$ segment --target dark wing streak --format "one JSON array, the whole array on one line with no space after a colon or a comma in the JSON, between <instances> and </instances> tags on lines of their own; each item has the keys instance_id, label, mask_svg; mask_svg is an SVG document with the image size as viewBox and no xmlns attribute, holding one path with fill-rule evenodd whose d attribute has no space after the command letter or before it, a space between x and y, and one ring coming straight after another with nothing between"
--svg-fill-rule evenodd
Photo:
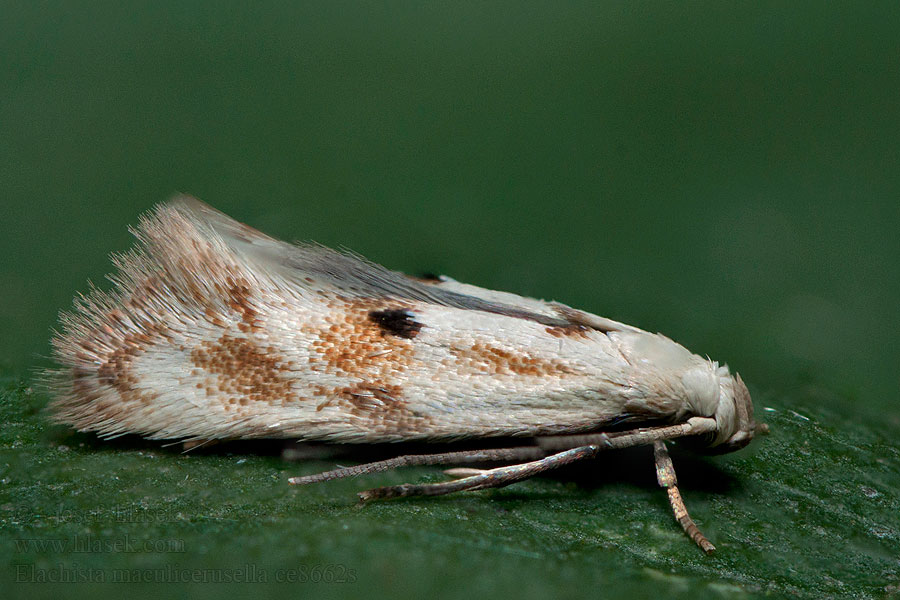
<instances>
[{"instance_id":1,"label":"dark wing streak","mask_svg":"<svg viewBox=\"0 0 900 600\"><path fill-rule=\"evenodd\" d=\"M564 317L557 318L468 295L441 289L439 285L419 282L401 273L390 270L351 251L339 251L314 243L295 245L277 240L231 218L194 198L183 196L173 200L170 205L184 214L208 235L220 238L239 255L249 257L269 270L273 270L286 279L302 282L305 277L310 276L354 296L406 300L467 310L472 310L529 320L551 327L567 327L580 324L577 320Z\"/></svg>"}]
</instances>

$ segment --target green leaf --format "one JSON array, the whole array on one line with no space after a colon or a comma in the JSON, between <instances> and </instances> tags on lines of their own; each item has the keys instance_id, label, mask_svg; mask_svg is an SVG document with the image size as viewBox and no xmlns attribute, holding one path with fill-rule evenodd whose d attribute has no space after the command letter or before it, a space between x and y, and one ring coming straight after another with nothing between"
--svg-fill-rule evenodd
<instances>
[{"instance_id":1,"label":"green leaf","mask_svg":"<svg viewBox=\"0 0 900 600\"><path fill-rule=\"evenodd\" d=\"M760 412L773 431L738 454L702 459L674 448L673 455L683 495L696 521L719 549L707 558L686 537L672 517L663 491L656 487L649 448L607 455L584 467L490 491L356 505L354 491L382 484L443 478L439 469L419 468L300 488L289 487L287 477L333 467L331 460L286 463L268 447L240 445L189 453L138 440L107 442L49 425L40 408L46 399L24 383L6 379L0 404L2 462L2 547L7 578L19 582L19 590L78 592L82 597L110 589L97 580L126 579L141 589L159 581L182 581L199 597L221 595L224 585L246 580L277 585L287 595L301 588L331 597L363 591L370 598L396 597L398 589L411 596L450 597L464 587L479 595L502 595L514 589L519 598L588 597L596 593L674 597L721 596L879 597L900 583L897 516L900 512L900 453L890 440L860 423L848 423L826 410L795 412L785 401ZM72 587L68 580L88 580Z\"/></svg>"}]
</instances>

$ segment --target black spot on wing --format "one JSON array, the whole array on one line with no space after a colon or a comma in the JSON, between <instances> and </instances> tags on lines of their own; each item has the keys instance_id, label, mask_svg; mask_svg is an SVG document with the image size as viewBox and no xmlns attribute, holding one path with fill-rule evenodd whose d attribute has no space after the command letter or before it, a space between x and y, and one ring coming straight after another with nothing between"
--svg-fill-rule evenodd
<instances>
[{"instance_id":1,"label":"black spot on wing","mask_svg":"<svg viewBox=\"0 0 900 600\"><path fill-rule=\"evenodd\" d=\"M403 309L385 309L387 310L371 311L368 315L370 320L377 324L382 330L384 334L394 335L406 339L414 339L422 327L422 323L416 322L413 315L410 311Z\"/></svg>"}]
</instances>

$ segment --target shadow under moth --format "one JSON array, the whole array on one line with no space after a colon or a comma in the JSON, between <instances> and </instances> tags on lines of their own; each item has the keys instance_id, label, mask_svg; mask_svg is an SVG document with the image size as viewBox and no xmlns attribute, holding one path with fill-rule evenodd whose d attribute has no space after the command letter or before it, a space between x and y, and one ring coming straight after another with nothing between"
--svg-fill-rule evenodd
<instances>
[{"instance_id":1,"label":"shadow under moth","mask_svg":"<svg viewBox=\"0 0 900 600\"><path fill-rule=\"evenodd\" d=\"M131 251L113 257L112 289L77 297L73 311L61 315L61 330L53 339L54 357L61 367L48 375L55 398L50 408L56 421L108 438L126 434L191 442L261 438L352 444L419 441L438 442L490 437L521 438L524 444L507 448L411 455L289 479L292 484L307 484L412 465L498 463L496 469L457 468L446 471L453 479L442 483L394 485L361 492L362 500L497 488L616 448L653 445L659 484L667 490L675 516L688 535L707 553L714 549L689 516L680 495L665 441L689 437L693 446L715 454L741 449L766 427L754 421L752 400L744 383L725 366L696 355L666 337L562 305L464 284L446 277L416 278L386 269L359 256L313 244L293 245L269 237L191 198L180 197L154 208L132 231L139 242Z\"/></svg>"}]
</instances>

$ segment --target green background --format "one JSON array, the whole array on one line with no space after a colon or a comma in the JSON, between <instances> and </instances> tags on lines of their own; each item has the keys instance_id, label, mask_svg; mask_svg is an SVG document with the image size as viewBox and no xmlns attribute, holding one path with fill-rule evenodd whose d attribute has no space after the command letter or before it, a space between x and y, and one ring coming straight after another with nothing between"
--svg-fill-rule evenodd
<instances>
[{"instance_id":1,"label":"green background","mask_svg":"<svg viewBox=\"0 0 900 600\"><path fill-rule=\"evenodd\" d=\"M0 332L0 524L4 582L26 569L206 568L306 571L330 565L353 572L353 583L191 584L199 598L270 593L373 597L492 595L499 597L725 596L876 597L900 595L900 393L897 303L900 289L900 11L895 3L475 3L44 2L3 4L0 26ZM675 453L687 506L721 552L707 559L681 534L656 483L647 451L609 457L586 469L465 496L354 506L354 490L383 483L441 478L438 469L417 469L302 489L288 489L286 476L329 468L334 461L288 464L268 450L238 448L187 454L134 440L111 444L46 424L46 395L33 385L37 370L50 365L48 339L58 311L111 268L106 255L129 247L128 223L175 192L187 192L272 235L348 247L399 271L444 273L475 284L559 301L667 335L742 372L773 435L734 455L706 460ZM123 593L123 585L30 583L12 588L23 595ZM78 552L37 542L150 543L152 550ZM170 541L180 552L158 551Z\"/></svg>"}]
</instances>

